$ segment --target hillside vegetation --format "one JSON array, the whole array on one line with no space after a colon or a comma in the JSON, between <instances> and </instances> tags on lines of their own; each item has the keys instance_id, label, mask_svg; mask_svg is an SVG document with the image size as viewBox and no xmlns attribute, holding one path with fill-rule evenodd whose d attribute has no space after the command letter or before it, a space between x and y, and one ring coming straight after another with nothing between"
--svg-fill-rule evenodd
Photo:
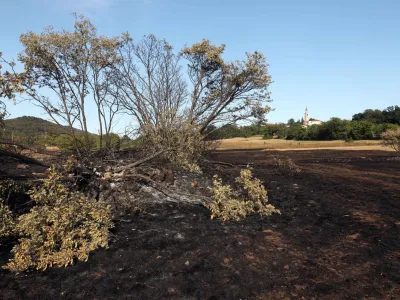
<instances>
[{"instance_id":1,"label":"hillside vegetation","mask_svg":"<svg viewBox=\"0 0 400 300\"><path fill-rule=\"evenodd\" d=\"M18 117L19 118L9 119L4 121L4 128L0 132L0 139L9 140L29 146L33 147L44 148L50 146L55 146L64 151L74 151L74 143L73 138L70 134L68 127L59 125L37 117L28 116ZM111 145L115 147L120 146L120 142L123 141L127 145L132 145L132 141L127 136L122 139L116 134L110 132L111 138ZM89 133L89 140L93 148L98 150L100 142L100 138L98 134ZM75 134L75 138L81 143L83 143L83 133L81 130L74 128Z\"/></svg>"},{"instance_id":2,"label":"hillside vegetation","mask_svg":"<svg viewBox=\"0 0 400 300\"><path fill-rule=\"evenodd\" d=\"M32 135L43 135L47 133L50 134L59 134L68 132L68 128L37 117L29 116L25 116L16 118L4 120L5 131L9 133L13 133L16 135L25 136ZM80 130L75 129L77 133Z\"/></svg>"}]
</instances>

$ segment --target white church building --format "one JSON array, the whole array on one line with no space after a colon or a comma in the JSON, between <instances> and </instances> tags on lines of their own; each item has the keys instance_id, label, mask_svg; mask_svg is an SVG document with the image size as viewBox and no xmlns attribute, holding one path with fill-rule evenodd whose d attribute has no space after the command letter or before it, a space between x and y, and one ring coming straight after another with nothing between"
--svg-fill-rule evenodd
<instances>
[{"instance_id":1,"label":"white church building","mask_svg":"<svg viewBox=\"0 0 400 300\"><path fill-rule=\"evenodd\" d=\"M314 119L310 120L309 116L309 112L307 106L306 108L303 122L303 126L305 127L313 125L321 125L322 123L322 121Z\"/></svg>"}]
</instances>

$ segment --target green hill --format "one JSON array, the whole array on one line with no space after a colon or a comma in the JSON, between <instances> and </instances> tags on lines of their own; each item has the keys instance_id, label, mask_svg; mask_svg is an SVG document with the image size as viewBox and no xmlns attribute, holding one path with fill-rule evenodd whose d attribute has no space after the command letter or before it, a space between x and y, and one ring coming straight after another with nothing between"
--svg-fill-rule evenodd
<instances>
[{"instance_id":1,"label":"green hill","mask_svg":"<svg viewBox=\"0 0 400 300\"><path fill-rule=\"evenodd\" d=\"M61 126L49 121L40 118L29 116L17 117L19 118L9 119L4 121L4 128L0 128L0 139L12 140L31 147L36 146L42 147L55 146L64 151L71 151L74 147L74 142L72 138L69 134L69 128L66 126ZM100 149L100 136L89 132L89 140L92 149ZM111 145L118 143L120 148L121 144L119 144L120 138L117 134L111 132ZM81 130L75 128L76 138L82 142L84 138ZM129 138L125 138L124 141L126 147L132 147L132 142ZM102 146L106 143L104 138Z\"/></svg>"},{"instance_id":2,"label":"green hill","mask_svg":"<svg viewBox=\"0 0 400 300\"><path fill-rule=\"evenodd\" d=\"M29 116L25 116L6 120L4 122L5 127L3 128L8 135L13 134L19 136L39 135L43 135L47 133L57 134L66 133L68 132L68 128L63 126L58 125L49 121L40 118ZM80 132L80 130L76 129L77 132Z\"/></svg>"}]
</instances>

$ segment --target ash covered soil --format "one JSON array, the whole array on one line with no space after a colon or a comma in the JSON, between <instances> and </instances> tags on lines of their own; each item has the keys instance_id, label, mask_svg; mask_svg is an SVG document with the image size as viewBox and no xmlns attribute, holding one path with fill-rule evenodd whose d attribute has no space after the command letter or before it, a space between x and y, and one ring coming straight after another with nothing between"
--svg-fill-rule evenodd
<instances>
[{"instance_id":1,"label":"ash covered soil","mask_svg":"<svg viewBox=\"0 0 400 300\"><path fill-rule=\"evenodd\" d=\"M203 206L196 204L169 202L151 202L140 212L121 219L113 230L109 248L93 252L87 262L79 262L65 269L49 269L44 272L31 272L15 274L0 270L0 299L400 299L400 160L394 152L378 151L346 151L324 150L276 152L258 151L226 151L213 153L210 159L240 164L254 163L254 175L260 178L268 189L269 201L281 210L281 214L266 218L252 216L240 222L221 223L217 220L210 220L210 214ZM273 156L289 156L301 169L301 173L295 176L280 175L272 168ZM232 182L240 169L216 165L206 171L210 175L217 173L226 181ZM0 243L0 264L5 264L9 258L10 242L3 239Z\"/></svg>"}]
</instances>

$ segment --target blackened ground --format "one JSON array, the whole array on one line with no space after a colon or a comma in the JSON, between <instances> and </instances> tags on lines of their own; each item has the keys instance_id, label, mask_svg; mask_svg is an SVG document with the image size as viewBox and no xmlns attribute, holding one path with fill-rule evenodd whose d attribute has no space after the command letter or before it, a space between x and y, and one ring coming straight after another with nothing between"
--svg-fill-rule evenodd
<instances>
[{"instance_id":1,"label":"blackened ground","mask_svg":"<svg viewBox=\"0 0 400 300\"><path fill-rule=\"evenodd\" d=\"M94 252L86 263L78 263L70 268L15 274L0 270L0 298L7 299L400 299L400 161L393 152L315 150L290 152L242 151L216 152L211 159L246 164L250 162L255 163L255 174L267 185L270 202L280 209L282 214L264 218L253 216L238 223L225 223L209 219L209 212L199 205L168 203L149 205L144 212L131 216L116 226L109 249ZM296 176L279 175L273 168L273 156L290 156L303 172ZM217 165L210 173L218 173L226 180L232 180L240 171ZM0 263L5 264L9 256L10 241L0 240Z\"/></svg>"},{"instance_id":2,"label":"blackened ground","mask_svg":"<svg viewBox=\"0 0 400 300\"><path fill-rule=\"evenodd\" d=\"M21 180L25 180L29 179L33 177L39 177L34 174L41 174L46 171L46 167L34 164L27 164L17 159L6 156L0 154L0 180L12 179Z\"/></svg>"}]
</instances>

